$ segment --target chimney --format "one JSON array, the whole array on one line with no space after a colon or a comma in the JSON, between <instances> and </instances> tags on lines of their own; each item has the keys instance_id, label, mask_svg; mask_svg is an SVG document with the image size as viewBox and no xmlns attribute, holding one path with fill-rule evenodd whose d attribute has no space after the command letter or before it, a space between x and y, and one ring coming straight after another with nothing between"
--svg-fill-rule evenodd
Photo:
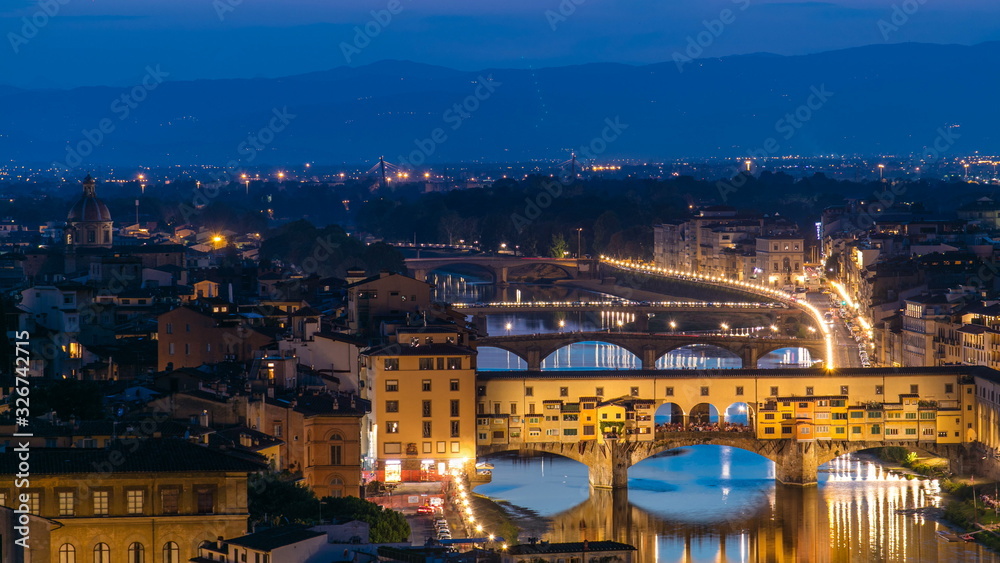
<instances>
[{"instance_id":1,"label":"chimney","mask_svg":"<svg viewBox=\"0 0 1000 563\"><path fill-rule=\"evenodd\" d=\"M209 427L209 414L206 408L202 412L199 418L199 424L204 427Z\"/></svg>"}]
</instances>

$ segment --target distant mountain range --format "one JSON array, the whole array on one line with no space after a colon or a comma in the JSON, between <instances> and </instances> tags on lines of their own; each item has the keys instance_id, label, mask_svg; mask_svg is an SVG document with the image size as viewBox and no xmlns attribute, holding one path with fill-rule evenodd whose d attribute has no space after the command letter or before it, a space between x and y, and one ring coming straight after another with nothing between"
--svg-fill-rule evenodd
<instances>
[{"instance_id":1,"label":"distant mountain range","mask_svg":"<svg viewBox=\"0 0 1000 563\"><path fill-rule=\"evenodd\" d=\"M403 61L391 61L274 79L166 81L149 90L97 87L62 90L24 90L0 85L0 160L67 162L68 146L93 154L80 155L80 169L92 164L134 165L223 164L234 159L242 165L363 162L385 155L390 162L407 155L433 163L477 160L500 161L568 158L569 150L587 146L598 157L672 158L745 155L753 149L759 154L917 154L934 143L941 129L951 134L949 151L1000 154L1000 113L997 109L999 42L970 46L915 44L878 45L803 56L748 55L675 61L643 66L601 64L535 69L487 69L469 72Z\"/></svg>"}]
</instances>

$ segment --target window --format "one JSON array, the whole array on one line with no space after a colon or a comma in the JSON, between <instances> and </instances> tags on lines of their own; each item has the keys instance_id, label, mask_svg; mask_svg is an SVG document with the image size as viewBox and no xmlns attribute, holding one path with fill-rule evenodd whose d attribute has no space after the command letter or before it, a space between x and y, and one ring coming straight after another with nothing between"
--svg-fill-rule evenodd
<instances>
[{"instance_id":1,"label":"window","mask_svg":"<svg viewBox=\"0 0 1000 563\"><path fill-rule=\"evenodd\" d=\"M168 344L168 355L174 355L175 353L175 343L171 342L169 343Z\"/></svg>"},{"instance_id":2,"label":"window","mask_svg":"<svg viewBox=\"0 0 1000 563\"><path fill-rule=\"evenodd\" d=\"M93 499L93 512L95 516L106 515L108 514L109 506L109 491L105 490L97 490L92 491Z\"/></svg>"},{"instance_id":3,"label":"window","mask_svg":"<svg viewBox=\"0 0 1000 563\"><path fill-rule=\"evenodd\" d=\"M425 379L426 380L422 380L421 385L422 391L426 392L430 392L431 390L431 380Z\"/></svg>"},{"instance_id":4,"label":"window","mask_svg":"<svg viewBox=\"0 0 1000 563\"><path fill-rule=\"evenodd\" d=\"M777 397L778 395L779 388L776 386L771 386L770 389L770 396Z\"/></svg>"},{"instance_id":5,"label":"window","mask_svg":"<svg viewBox=\"0 0 1000 563\"><path fill-rule=\"evenodd\" d=\"M773 413L765 413L764 415L764 419L767 420L774 420L775 418L775 414Z\"/></svg>"},{"instance_id":6,"label":"window","mask_svg":"<svg viewBox=\"0 0 1000 563\"><path fill-rule=\"evenodd\" d=\"M905 435L916 435L917 433L917 429L913 428L906 428L905 431Z\"/></svg>"},{"instance_id":7,"label":"window","mask_svg":"<svg viewBox=\"0 0 1000 563\"><path fill-rule=\"evenodd\" d=\"M419 358L418 363L418 368L421 370L433 370L434 368L433 362L433 358Z\"/></svg>"},{"instance_id":8,"label":"window","mask_svg":"<svg viewBox=\"0 0 1000 563\"><path fill-rule=\"evenodd\" d=\"M595 390L595 395L599 397L603 397L604 395L604 387L596 387Z\"/></svg>"},{"instance_id":9,"label":"window","mask_svg":"<svg viewBox=\"0 0 1000 563\"><path fill-rule=\"evenodd\" d=\"M782 434L792 434L792 427L788 426L784 426L786 427L782 427Z\"/></svg>"},{"instance_id":10,"label":"window","mask_svg":"<svg viewBox=\"0 0 1000 563\"><path fill-rule=\"evenodd\" d=\"M396 400L386 400L385 403L385 412L390 413L394 413L399 412L399 402Z\"/></svg>"},{"instance_id":11,"label":"window","mask_svg":"<svg viewBox=\"0 0 1000 563\"><path fill-rule=\"evenodd\" d=\"M383 360L384 366L384 371L394 371L399 370L399 358L387 358Z\"/></svg>"},{"instance_id":12,"label":"window","mask_svg":"<svg viewBox=\"0 0 1000 563\"><path fill-rule=\"evenodd\" d=\"M450 416L455 417L460 417L460 400L450 400ZM516 403L512 403L512 415L516 409Z\"/></svg>"},{"instance_id":13,"label":"window","mask_svg":"<svg viewBox=\"0 0 1000 563\"><path fill-rule=\"evenodd\" d=\"M883 392L884 390L882 385L876 385L875 388L875 394L880 395L884 394Z\"/></svg>"},{"instance_id":14,"label":"window","mask_svg":"<svg viewBox=\"0 0 1000 563\"><path fill-rule=\"evenodd\" d=\"M899 429L895 428L886 428L885 435L890 436L898 435L899 433Z\"/></svg>"},{"instance_id":15,"label":"window","mask_svg":"<svg viewBox=\"0 0 1000 563\"><path fill-rule=\"evenodd\" d=\"M330 446L330 465L343 465L342 450L342 445L336 444Z\"/></svg>"},{"instance_id":16,"label":"window","mask_svg":"<svg viewBox=\"0 0 1000 563\"><path fill-rule=\"evenodd\" d=\"M398 380L393 379L391 380L386 380L385 387L386 392L394 392L398 391Z\"/></svg>"},{"instance_id":17,"label":"window","mask_svg":"<svg viewBox=\"0 0 1000 563\"><path fill-rule=\"evenodd\" d=\"M460 437L460 421L454 419L451 423L451 437Z\"/></svg>"},{"instance_id":18,"label":"window","mask_svg":"<svg viewBox=\"0 0 1000 563\"><path fill-rule=\"evenodd\" d=\"M143 510L144 496L144 490L136 490L134 489L126 491L127 509L127 514L142 514Z\"/></svg>"},{"instance_id":19,"label":"window","mask_svg":"<svg viewBox=\"0 0 1000 563\"><path fill-rule=\"evenodd\" d=\"M399 421L386 421L386 433L399 433Z\"/></svg>"},{"instance_id":20,"label":"window","mask_svg":"<svg viewBox=\"0 0 1000 563\"><path fill-rule=\"evenodd\" d=\"M190 343L185 343L184 346L184 351L185 355L189 356L190 354Z\"/></svg>"},{"instance_id":21,"label":"window","mask_svg":"<svg viewBox=\"0 0 1000 563\"><path fill-rule=\"evenodd\" d=\"M179 514L179 504L180 490L176 488L162 489L161 492L162 512L165 514Z\"/></svg>"},{"instance_id":22,"label":"window","mask_svg":"<svg viewBox=\"0 0 1000 563\"><path fill-rule=\"evenodd\" d=\"M432 402L429 400L423 400L422 403L422 417L428 417L432 416Z\"/></svg>"},{"instance_id":23,"label":"window","mask_svg":"<svg viewBox=\"0 0 1000 563\"><path fill-rule=\"evenodd\" d=\"M765 428L764 429L764 434L773 434L776 432L775 431L774 427L767 427Z\"/></svg>"},{"instance_id":24,"label":"window","mask_svg":"<svg viewBox=\"0 0 1000 563\"><path fill-rule=\"evenodd\" d=\"M917 417L917 413L910 412L906 412L908 413L905 413L905 418L908 419L916 419Z\"/></svg>"},{"instance_id":25,"label":"window","mask_svg":"<svg viewBox=\"0 0 1000 563\"><path fill-rule=\"evenodd\" d=\"M432 425L431 421L422 421L422 438L428 438L432 437Z\"/></svg>"},{"instance_id":26,"label":"window","mask_svg":"<svg viewBox=\"0 0 1000 563\"><path fill-rule=\"evenodd\" d=\"M510 405L510 414L512 415L516 415L517 413L517 403L515 402L511 402ZM458 414L454 414L453 416L459 416Z\"/></svg>"},{"instance_id":27,"label":"window","mask_svg":"<svg viewBox=\"0 0 1000 563\"><path fill-rule=\"evenodd\" d=\"M630 396L634 397L638 397L639 395L639 387L631 387L630 390Z\"/></svg>"},{"instance_id":28,"label":"window","mask_svg":"<svg viewBox=\"0 0 1000 563\"><path fill-rule=\"evenodd\" d=\"M568 397L569 393L568 392L568 387L560 387L559 390L559 396L562 397Z\"/></svg>"},{"instance_id":29,"label":"window","mask_svg":"<svg viewBox=\"0 0 1000 563\"><path fill-rule=\"evenodd\" d=\"M882 412L880 411L869 411L868 414L868 418L882 418Z\"/></svg>"},{"instance_id":30,"label":"window","mask_svg":"<svg viewBox=\"0 0 1000 563\"><path fill-rule=\"evenodd\" d=\"M273 426L273 435L276 437L281 438L283 435L283 425L279 423L274 423Z\"/></svg>"},{"instance_id":31,"label":"window","mask_svg":"<svg viewBox=\"0 0 1000 563\"><path fill-rule=\"evenodd\" d=\"M214 490L211 488L206 487L196 490L197 513L201 514L210 514L214 513Z\"/></svg>"},{"instance_id":32,"label":"window","mask_svg":"<svg viewBox=\"0 0 1000 563\"><path fill-rule=\"evenodd\" d=\"M433 453L433 449L432 444L431 442L423 442L422 445L422 452L426 454Z\"/></svg>"},{"instance_id":33,"label":"window","mask_svg":"<svg viewBox=\"0 0 1000 563\"><path fill-rule=\"evenodd\" d=\"M879 434L880 432L880 425L872 425L871 430L872 434Z\"/></svg>"},{"instance_id":34,"label":"window","mask_svg":"<svg viewBox=\"0 0 1000 563\"><path fill-rule=\"evenodd\" d=\"M162 562L165 563L179 563L180 554L179 553L179 547L177 543L171 541L164 544Z\"/></svg>"},{"instance_id":35,"label":"window","mask_svg":"<svg viewBox=\"0 0 1000 563\"><path fill-rule=\"evenodd\" d=\"M861 427L859 426L855 426L851 428L852 434L860 434L861 432Z\"/></svg>"},{"instance_id":36,"label":"window","mask_svg":"<svg viewBox=\"0 0 1000 563\"><path fill-rule=\"evenodd\" d=\"M462 357L455 357L453 358L447 358L447 369L462 369Z\"/></svg>"},{"instance_id":37,"label":"window","mask_svg":"<svg viewBox=\"0 0 1000 563\"><path fill-rule=\"evenodd\" d=\"M76 552L75 547L71 544L66 543L61 546L59 550L59 563L76 563Z\"/></svg>"},{"instance_id":38,"label":"window","mask_svg":"<svg viewBox=\"0 0 1000 563\"><path fill-rule=\"evenodd\" d=\"M910 387L910 393L913 394L919 394L919 385L917 384L911 384Z\"/></svg>"},{"instance_id":39,"label":"window","mask_svg":"<svg viewBox=\"0 0 1000 563\"><path fill-rule=\"evenodd\" d=\"M848 394L849 387L846 385L841 385L840 388L840 394L843 395L848 395L849 393Z\"/></svg>"},{"instance_id":40,"label":"window","mask_svg":"<svg viewBox=\"0 0 1000 563\"><path fill-rule=\"evenodd\" d=\"M801 427L801 434L809 434L810 432L810 428L808 427Z\"/></svg>"},{"instance_id":41,"label":"window","mask_svg":"<svg viewBox=\"0 0 1000 563\"><path fill-rule=\"evenodd\" d=\"M127 563L144 563L144 548L142 544L137 542L134 542L129 545L128 550L128 556Z\"/></svg>"},{"instance_id":42,"label":"window","mask_svg":"<svg viewBox=\"0 0 1000 563\"><path fill-rule=\"evenodd\" d=\"M107 544L102 542L95 545L94 550L94 563L110 563L110 549Z\"/></svg>"},{"instance_id":43,"label":"window","mask_svg":"<svg viewBox=\"0 0 1000 563\"><path fill-rule=\"evenodd\" d=\"M700 395L703 396L708 396L709 394L709 387L707 386L701 386L700 391Z\"/></svg>"},{"instance_id":44,"label":"window","mask_svg":"<svg viewBox=\"0 0 1000 563\"><path fill-rule=\"evenodd\" d=\"M479 385L481 386L477 386L477 396L481 397L486 395L486 386L484 385Z\"/></svg>"},{"instance_id":45,"label":"window","mask_svg":"<svg viewBox=\"0 0 1000 563\"><path fill-rule=\"evenodd\" d=\"M742 386L736 386L735 393L735 395L740 396L744 395L744 387Z\"/></svg>"},{"instance_id":46,"label":"window","mask_svg":"<svg viewBox=\"0 0 1000 563\"><path fill-rule=\"evenodd\" d=\"M810 396L814 395L814 387L808 386L807 385L805 392L806 396Z\"/></svg>"},{"instance_id":47,"label":"window","mask_svg":"<svg viewBox=\"0 0 1000 563\"><path fill-rule=\"evenodd\" d=\"M674 394L674 387L666 387L665 390L665 396L673 396Z\"/></svg>"},{"instance_id":48,"label":"window","mask_svg":"<svg viewBox=\"0 0 1000 563\"><path fill-rule=\"evenodd\" d=\"M531 386L526 386L524 389L524 395L527 397L533 396L533 387Z\"/></svg>"},{"instance_id":49,"label":"window","mask_svg":"<svg viewBox=\"0 0 1000 563\"><path fill-rule=\"evenodd\" d=\"M949 383L945 385L945 392L946 394L950 394L954 393L954 385Z\"/></svg>"},{"instance_id":50,"label":"window","mask_svg":"<svg viewBox=\"0 0 1000 563\"><path fill-rule=\"evenodd\" d=\"M450 385L450 391L459 391L459 380L457 379L451 379L449 383Z\"/></svg>"},{"instance_id":51,"label":"window","mask_svg":"<svg viewBox=\"0 0 1000 563\"><path fill-rule=\"evenodd\" d=\"M166 334L173 334L173 327L172 323L166 323Z\"/></svg>"},{"instance_id":52,"label":"window","mask_svg":"<svg viewBox=\"0 0 1000 563\"><path fill-rule=\"evenodd\" d=\"M385 442L383 448L384 446L384 454L400 454L402 451L401 443L397 442Z\"/></svg>"},{"instance_id":53,"label":"window","mask_svg":"<svg viewBox=\"0 0 1000 563\"><path fill-rule=\"evenodd\" d=\"M807 402L799 402L798 405L798 407L803 409L809 407L809 403Z\"/></svg>"},{"instance_id":54,"label":"window","mask_svg":"<svg viewBox=\"0 0 1000 563\"><path fill-rule=\"evenodd\" d=\"M437 357L436 359L437 369L440 370L444 370L445 368L445 358L441 357Z\"/></svg>"},{"instance_id":55,"label":"window","mask_svg":"<svg viewBox=\"0 0 1000 563\"><path fill-rule=\"evenodd\" d=\"M75 513L75 494L71 491L60 491L58 494L58 507L60 516L73 516Z\"/></svg>"},{"instance_id":56,"label":"window","mask_svg":"<svg viewBox=\"0 0 1000 563\"><path fill-rule=\"evenodd\" d=\"M855 411L850 413L850 417L853 418L864 418L864 412L862 411Z\"/></svg>"}]
</instances>

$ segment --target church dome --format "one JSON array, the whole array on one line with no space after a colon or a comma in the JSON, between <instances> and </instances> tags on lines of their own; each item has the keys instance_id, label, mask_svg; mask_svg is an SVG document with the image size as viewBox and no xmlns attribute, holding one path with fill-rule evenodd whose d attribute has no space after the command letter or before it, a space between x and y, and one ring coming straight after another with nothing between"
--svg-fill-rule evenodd
<instances>
[{"instance_id":1,"label":"church dome","mask_svg":"<svg viewBox=\"0 0 1000 563\"><path fill-rule=\"evenodd\" d=\"M91 222L112 221L109 209L101 200L96 197L95 183L89 174L84 181L83 188L83 196L71 209L66 220L70 222Z\"/></svg>"}]
</instances>

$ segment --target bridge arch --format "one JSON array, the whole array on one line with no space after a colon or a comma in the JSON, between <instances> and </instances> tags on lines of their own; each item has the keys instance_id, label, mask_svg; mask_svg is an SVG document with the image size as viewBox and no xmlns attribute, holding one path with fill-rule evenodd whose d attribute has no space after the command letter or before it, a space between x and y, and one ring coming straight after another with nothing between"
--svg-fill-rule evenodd
<instances>
[{"instance_id":1,"label":"bridge arch","mask_svg":"<svg viewBox=\"0 0 1000 563\"><path fill-rule=\"evenodd\" d=\"M716 344L691 343L677 345L660 354L655 363L657 369L705 369L710 367L714 369L737 369L743 367L743 359L737 352ZM719 366L707 366L706 360L715 359L706 354L714 349L724 353L717 355Z\"/></svg>"},{"instance_id":2,"label":"bridge arch","mask_svg":"<svg viewBox=\"0 0 1000 563\"><path fill-rule=\"evenodd\" d=\"M750 405L746 402L734 402L725 409L722 414L724 422L747 425L750 424L752 413Z\"/></svg>"},{"instance_id":3,"label":"bridge arch","mask_svg":"<svg viewBox=\"0 0 1000 563\"><path fill-rule=\"evenodd\" d=\"M672 402L666 402L659 405L654 413L654 424L658 427L661 425L686 425L686 415L683 409L678 403Z\"/></svg>"},{"instance_id":4,"label":"bridge arch","mask_svg":"<svg viewBox=\"0 0 1000 563\"><path fill-rule=\"evenodd\" d=\"M566 361L572 353L573 347L594 344L598 345L595 349L594 358L583 358L583 365L572 366L576 369L589 369L599 367L605 367L609 369L634 369L641 366L641 356L618 343L608 342L600 340L585 340L569 343L554 350L542 360L542 369L560 368L564 360L559 356L565 352ZM627 353L630 357L620 357L622 352ZM590 365L592 359L594 365Z\"/></svg>"},{"instance_id":5,"label":"bridge arch","mask_svg":"<svg viewBox=\"0 0 1000 563\"><path fill-rule=\"evenodd\" d=\"M477 364L481 370L501 369L510 370L528 370L527 360L516 351L499 345L491 344L477 347ZM482 367L485 365L499 367Z\"/></svg>"},{"instance_id":6,"label":"bridge arch","mask_svg":"<svg viewBox=\"0 0 1000 563\"><path fill-rule=\"evenodd\" d=\"M573 279L573 272L562 264L555 262L551 262L539 260L511 266L507 269L507 279L520 277L520 274L526 271L536 269L540 266L547 266L559 270L562 274L561 279Z\"/></svg>"},{"instance_id":7,"label":"bridge arch","mask_svg":"<svg viewBox=\"0 0 1000 563\"><path fill-rule=\"evenodd\" d=\"M473 277L480 277L495 284L498 279L498 273L493 267L473 262L463 263L459 262L443 264L433 268L414 270L417 275L422 274L425 279L419 280L434 283L434 276L443 277L447 276L458 277L470 276Z\"/></svg>"},{"instance_id":8,"label":"bridge arch","mask_svg":"<svg viewBox=\"0 0 1000 563\"><path fill-rule=\"evenodd\" d=\"M711 403L707 402L701 402L692 407L688 417L690 424L701 425L715 424L721 422L719 409Z\"/></svg>"},{"instance_id":9,"label":"bridge arch","mask_svg":"<svg viewBox=\"0 0 1000 563\"><path fill-rule=\"evenodd\" d=\"M745 367L762 368L762 363L778 362L779 366L783 365L786 363L791 364L787 367L808 367L820 360L830 360L826 357L826 349L818 346L808 344L804 344L796 346L787 345L777 345L773 347L766 347L762 349L755 365ZM797 351L799 349L807 351L810 357L808 363L805 363ZM797 358L800 359L798 363L791 361Z\"/></svg>"}]
</instances>

